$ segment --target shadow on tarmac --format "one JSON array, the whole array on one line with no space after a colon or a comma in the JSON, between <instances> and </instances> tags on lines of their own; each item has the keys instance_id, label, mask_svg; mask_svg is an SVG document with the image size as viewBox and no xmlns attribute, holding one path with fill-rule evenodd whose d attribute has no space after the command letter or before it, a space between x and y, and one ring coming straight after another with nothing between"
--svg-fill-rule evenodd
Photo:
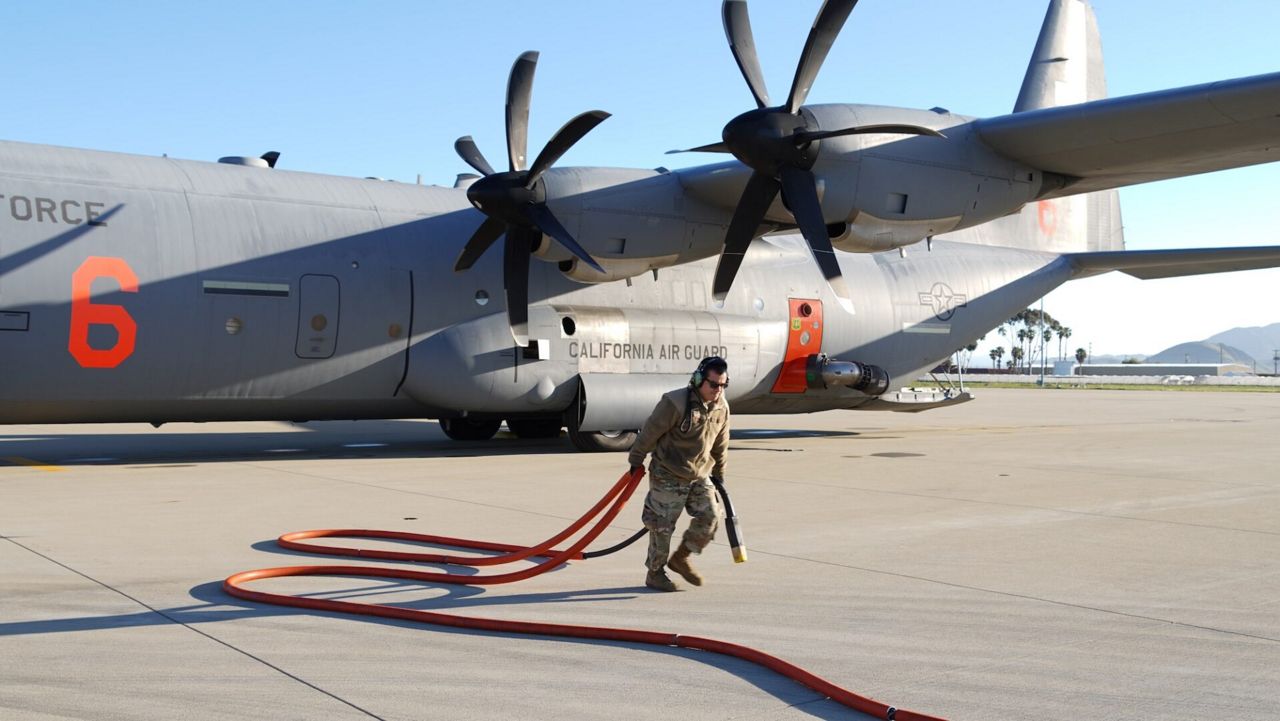
<instances>
[{"instance_id":1,"label":"shadow on tarmac","mask_svg":"<svg viewBox=\"0 0 1280 721\"><path fill-rule=\"evenodd\" d=\"M424 624L401 620L251 603L226 594L219 580L193 586L188 593L199 603L163 609L150 609L133 613L0 623L0 637L109 630L178 624L192 626L247 619L305 615L450 634L504 638L516 641L555 642L643 650L706 665L734 675L784 703L817 719L862 718L859 714L826 699L814 699L812 691L769 670L735 658L695 650L624 642L495 632ZM546 603L593 603L628 600L655 592L640 586L505 595L489 594L482 587L384 579L342 589L294 594L303 597L376 603L384 596L429 591L432 596L387 604L397 607L438 612L461 612L482 607L529 606ZM319 565L345 562L340 559L317 560L316 556L277 547L272 540L255 543L254 549L292 556L307 556ZM481 569L444 564L412 564L457 574L478 573ZM567 563L550 572L555 573L567 568Z\"/></svg>"},{"instance_id":2,"label":"shadow on tarmac","mask_svg":"<svg viewBox=\"0 0 1280 721\"><path fill-rule=\"evenodd\" d=\"M24 465L23 461L56 466L134 466L150 468L177 467L181 464L258 461L383 458L458 458L577 454L565 435L550 439L521 439L504 430L488 441L455 441L446 437L435 422L404 420L375 421L323 421L300 424L276 422L278 429L247 433L159 431L150 434L140 425L138 432L93 434L79 433L41 433L17 434L0 432L0 465ZM730 448L738 451L795 450L749 445L753 442L796 439L848 439L860 436L859 432L794 429L764 429L749 428L732 430L731 440L743 442ZM196 424L173 424L173 429Z\"/></svg>"}]
</instances>

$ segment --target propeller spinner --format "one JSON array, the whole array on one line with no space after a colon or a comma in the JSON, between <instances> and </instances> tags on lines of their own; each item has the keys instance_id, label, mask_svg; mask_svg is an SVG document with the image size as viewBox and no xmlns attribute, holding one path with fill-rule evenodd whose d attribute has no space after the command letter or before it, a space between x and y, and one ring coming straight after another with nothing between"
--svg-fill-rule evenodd
<instances>
[{"instance_id":1,"label":"propeller spinner","mask_svg":"<svg viewBox=\"0 0 1280 721\"><path fill-rule=\"evenodd\" d=\"M532 84L539 53L530 51L521 54L512 67L507 87L506 124L509 171L500 173L494 171L469 135L459 138L454 145L460 157L483 176L467 188L467 199L487 217L467 242L455 264L455 272L469 269L499 237L505 234L504 257L504 284L509 322L513 337L520 346L528 345L528 278L531 255L544 234L554 238L573 254L601 273L606 272L569 233L547 207L543 174L578 141L610 115L597 109L578 115L560 128L526 170L527 131Z\"/></svg>"},{"instance_id":2,"label":"propeller spinner","mask_svg":"<svg viewBox=\"0 0 1280 721\"><path fill-rule=\"evenodd\" d=\"M722 142L691 149L695 151L731 153L753 171L733 213L713 282L713 296L720 301L726 297L749 246L779 192L792 213L820 269L842 304L852 312L849 295L827 231L818 196L816 181L811 169L818 158L818 140L845 135L879 133L942 136L936 130L912 125L872 125L830 130L811 127L811 119L800 111L825 58L858 0L826 0L819 12L800 57L788 97L783 105L771 106L755 48L745 0L723 0L722 17L730 48L758 107L733 118L723 129Z\"/></svg>"}]
</instances>

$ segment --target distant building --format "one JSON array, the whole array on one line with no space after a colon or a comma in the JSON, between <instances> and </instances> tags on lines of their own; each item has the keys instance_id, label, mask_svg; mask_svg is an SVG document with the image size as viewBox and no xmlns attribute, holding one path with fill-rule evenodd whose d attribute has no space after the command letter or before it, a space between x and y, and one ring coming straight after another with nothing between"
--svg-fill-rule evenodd
<instances>
[{"instance_id":1,"label":"distant building","mask_svg":"<svg viewBox=\"0 0 1280 721\"><path fill-rule=\"evenodd\" d=\"M1072 374L1090 376L1255 376L1252 367L1239 363L1208 364L1200 363L1140 363L1138 364L1097 364L1077 365Z\"/></svg>"}]
</instances>

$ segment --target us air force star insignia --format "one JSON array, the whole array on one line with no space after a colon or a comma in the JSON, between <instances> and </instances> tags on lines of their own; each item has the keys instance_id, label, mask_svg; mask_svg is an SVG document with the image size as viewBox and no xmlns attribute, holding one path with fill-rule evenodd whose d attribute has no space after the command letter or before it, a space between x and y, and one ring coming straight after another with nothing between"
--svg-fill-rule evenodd
<instances>
[{"instance_id":1,"label":"us air force star insignia","mask_svg":"<svg viewBox=\"0 0 1280 721\"><path fill-rule=\"evenodd\" d=\"M955 293L946 283L936 282L929 292L920 292L918 296L921 305L930 306L939 320L946 321L952 317L957 309L967 306L967 296Z\"/></svg>"}]
</instances>

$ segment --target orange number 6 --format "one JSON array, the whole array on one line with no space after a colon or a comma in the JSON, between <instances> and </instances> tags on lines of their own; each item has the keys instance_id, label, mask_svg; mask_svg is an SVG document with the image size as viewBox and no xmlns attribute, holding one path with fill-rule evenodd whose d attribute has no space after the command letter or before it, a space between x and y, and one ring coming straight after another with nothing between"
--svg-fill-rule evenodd
<instances>
[{"instance_id":1,"label":"orange number 6","mask_svg":"<svg viewBox=\"0 0 1280 721\"><path fill-rule=\"evenodd\" d=\"M93 256L86 259L72 275L72 298L68 350L83 368L114 368L131 356L135 348L137 324L124 307L110 304L96 304L91 301L91 287L94 280L104 277L112 278L119 283L121 292L137 293L138 279L128 264L119 258ZM93 325L110 325L116 330L117 338L114 346L104 349L95 349L89 345L89 328Z\"/></svg>"}]
</instances>

